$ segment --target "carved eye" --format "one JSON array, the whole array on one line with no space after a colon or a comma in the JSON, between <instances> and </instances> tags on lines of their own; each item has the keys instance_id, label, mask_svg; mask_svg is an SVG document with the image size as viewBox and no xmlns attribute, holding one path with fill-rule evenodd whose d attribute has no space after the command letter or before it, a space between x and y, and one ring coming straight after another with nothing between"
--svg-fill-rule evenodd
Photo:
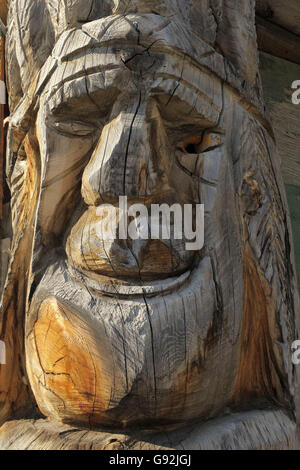
<instances>
[{"instance_id":1,"label":"carved eye","mask_svg":"<svg viewBox=\"0 0 300 470\"><path fill-rule=\"evenodd\" d=\"M192 155L203 153L214 149L222 145L223 142L222 135L214 132L210 132L204 131L203 133L190 137L181 143L180 148L184 153L189 154L194 154Z\"/></svg>"},{"instance_id":2,"label":"carved eye","mask_svg":"<svg viewBox=\"0 0 300 470\"><path fill-rule=\"evenodd\" d=\"M54 123L54 125L55 129L60 132L64 134L81 137L82 136L88 136L92 135L95 131L95 126L91 124L77 121L58 121Z\"/></svg>"},{"instance_id":3,"label":"carved eye","mask_svg":"<svg viewBox=\"0 0 300 470\"><path fill-rule=\"evenodd\" d=\"M198 154L200 153L200 149L203 137L203 133L198 135L190 137L181 143L181 149L182 149L184 153L194 154Z\"/></svg>"}]
</instances>

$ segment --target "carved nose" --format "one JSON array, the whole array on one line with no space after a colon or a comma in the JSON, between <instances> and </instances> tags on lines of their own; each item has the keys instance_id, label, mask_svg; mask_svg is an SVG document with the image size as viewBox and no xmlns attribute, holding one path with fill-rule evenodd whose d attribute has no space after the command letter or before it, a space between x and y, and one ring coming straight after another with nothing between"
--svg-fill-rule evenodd
<instances>
[{"instance_id":1,"label":"carved nose","mask_svg":"<svg viewBox=\"0 0 300 470\"><path fill-rule=\"evenodd\" d=\"M146 105L140 99L136 99L124 109L103 128L102 134L97 146L84 172L82 182L82 194L85 201L88 205L96 205L114 200L121 195L125 195L129 197L144 197L150 195L151 190L154 186L157 178L154 169L150 139L150 124L146 118Z\"/></svg>"}]
</instances>

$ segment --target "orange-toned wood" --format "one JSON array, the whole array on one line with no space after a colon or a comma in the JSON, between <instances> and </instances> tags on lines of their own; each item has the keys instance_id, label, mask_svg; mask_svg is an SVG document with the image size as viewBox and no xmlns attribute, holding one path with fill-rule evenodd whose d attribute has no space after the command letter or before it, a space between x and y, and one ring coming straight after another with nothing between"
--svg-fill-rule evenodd
<instances>
[{"instance_id":1,"label":"orange-toned wood","mask_svg":"<svg viewBox=\"0 0 300 470\"><path fill-rule=\"evenodd\" d=\"M6 25L8 11L7 0L0 0L0 18L5 25Z\"/></svg>"}]
</instances>

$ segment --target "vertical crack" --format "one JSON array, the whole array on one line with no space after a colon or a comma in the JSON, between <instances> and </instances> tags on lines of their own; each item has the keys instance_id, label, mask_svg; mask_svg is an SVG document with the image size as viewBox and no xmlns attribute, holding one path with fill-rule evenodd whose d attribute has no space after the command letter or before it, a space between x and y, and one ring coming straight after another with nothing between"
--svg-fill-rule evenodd
<instances>
[{"instance_id":1,"label":"vertical crack","mask_svg":"<svg viewBox=\"0 0 300 470\"><path fill-rule=\"evenodd\" d=\"M125 197L126 193L126 175L127 165L129 150L130 143L133 129L134 122L137 116L141 103L142 96L140 91L139 95L139 99L137 107L135 112L130 126L128 139L126 148L124 165L123 184L123 194Z\"/></svg>"}]
</instances>

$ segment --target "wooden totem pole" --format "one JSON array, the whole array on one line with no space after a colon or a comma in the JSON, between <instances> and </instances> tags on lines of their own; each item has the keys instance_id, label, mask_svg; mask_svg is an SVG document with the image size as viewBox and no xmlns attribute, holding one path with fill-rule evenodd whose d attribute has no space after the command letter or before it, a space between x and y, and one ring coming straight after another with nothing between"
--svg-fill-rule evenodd
<instances>
[{"instance_id":1,"label":"wooden totem pole","mask_svg":"<svg viewBox=\"0 0 300 470\"><path fill-rule=\"evenodd\" d=\"M6 153L6 172L11 195L13 235L8 272L1 303L0 339L6 346L6 364L0 365L0 449L280 449L296 447L298 396L298 371L292 360L292 344L299 336L299 307L289 217L274 138L263 102L258 66L254 0L9 0L6 39L6 69L10 114ZM192 250L171 231L169 239L162 237L139 239L101 237L99 209L120 215L120 196L130 205L204 206L204 247Z\"/></svg>"}]
</instances>

